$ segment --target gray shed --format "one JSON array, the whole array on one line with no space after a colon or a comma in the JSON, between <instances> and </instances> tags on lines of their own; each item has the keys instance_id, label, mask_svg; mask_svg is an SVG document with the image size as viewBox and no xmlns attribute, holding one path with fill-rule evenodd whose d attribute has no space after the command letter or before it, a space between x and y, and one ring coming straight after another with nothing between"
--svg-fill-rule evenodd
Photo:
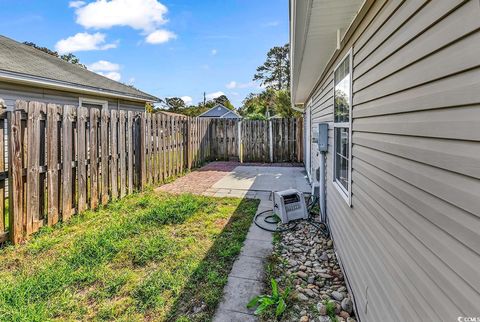
<instances>
[{"instance_id":1,"label":"gray shed","mask_svg":"<svg viewBox=\"0 0 480 322\"><path fill-rule=\"evenodd\" d=\"M235 111L231 110L224 106L220 104L218 104L213 107L205 112L199 115L199 117L210 118L220 118L237 119L241 119L241 116L239 115Z\"/></svg>"}]
</instances>

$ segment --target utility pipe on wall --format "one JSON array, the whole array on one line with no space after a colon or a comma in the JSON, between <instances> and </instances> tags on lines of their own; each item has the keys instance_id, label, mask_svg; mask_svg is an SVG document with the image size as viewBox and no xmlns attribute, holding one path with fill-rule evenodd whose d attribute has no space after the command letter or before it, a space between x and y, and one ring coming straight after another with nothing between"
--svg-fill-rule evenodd
<instances>
[{"instance_id":1,"label":"utility pipe on wall","mask_svg":"<svg viewBox=\"0 0 480 322\"><path fill-rule=\"evenodd\" d=\"M326 180L325 175L326 171L326 155L328 151L328 127L329 127L328 123L324 122L325 123L319 123L318 126L319 137L318 142L318 149L320 153L320 167L319 171L320 171L319 179L320 189L320 195L319 197L320 201L321 219L322 223L326 224L327 219L326 212Z\"/></svg>"},{"instance_id":2,"label":"utility pipe on wall","mask_svg":"<svg viewBox=\"0 0 480 322\"><path fill-rule=\"evenodd\" d=\"M319 195L320 205L320 212L321 222L325 224L326 224L326 183L325 172L326 156L326 152L321 152L320 155L320 172L319 181L320 187L319 191L320 197Z\"/></svg>"}]
</instances>

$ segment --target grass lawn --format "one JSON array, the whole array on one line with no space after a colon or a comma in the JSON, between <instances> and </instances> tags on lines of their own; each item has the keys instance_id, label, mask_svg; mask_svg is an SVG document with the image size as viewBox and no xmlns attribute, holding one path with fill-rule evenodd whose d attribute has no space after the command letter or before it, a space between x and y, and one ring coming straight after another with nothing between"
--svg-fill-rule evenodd
<instances>
[{"instance_id":1,"label":"grass lawn","mask_svg":"<svg viewBox=\"0 0 480 322\"><path fill-rule=\"evenodd\" d=\"M61 224L54 228L44 228L27 244L15 247L10 246L0 250L0 321L97 320L139 321L210 321L221 296L233 261L240 250L258 205L258 201L229 198L221 199L190 195L174 195L150 192L125 197L97 211L89 211L74 217L68 224Z\"/></svg>"}]
</instances>

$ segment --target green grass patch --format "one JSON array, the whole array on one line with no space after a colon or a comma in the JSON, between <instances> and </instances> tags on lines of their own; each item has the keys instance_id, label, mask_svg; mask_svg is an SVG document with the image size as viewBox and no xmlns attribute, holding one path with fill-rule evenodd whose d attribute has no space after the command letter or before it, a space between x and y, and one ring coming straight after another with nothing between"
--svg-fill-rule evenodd
<instances>
[{"instance_id":1,"label":"green grass patch","mask_svg":"<svg viewBox=\"0 0 480 322\"><path fill-rule=\"evenodd\" d=\"M231 267L240 250L258 205L258 201L227 198L222 199L190 195L173 195L151 192L129 196L97 211L88 211L75 217L68 223L59 225L55 228L44 228L25 245L6 247L0 251L0 321L104 320L135 321L147 320L164 321L209 321L219 301Z\"/></svg>"}]
</instances>

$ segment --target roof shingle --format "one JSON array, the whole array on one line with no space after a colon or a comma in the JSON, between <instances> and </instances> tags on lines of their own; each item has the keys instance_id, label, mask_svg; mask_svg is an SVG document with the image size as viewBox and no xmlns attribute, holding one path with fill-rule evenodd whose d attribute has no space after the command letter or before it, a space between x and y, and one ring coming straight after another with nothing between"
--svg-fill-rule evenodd
<instances>
[{"instance_id":1,"label":"roof shingle","mask_svg":"<svg viewBox=\"0 0 480 322\"><path fill-rule=\"evenodd\" d=\"M29 46L22 44L4 36L0 35L0 70L11 72L18 74L35 76L49 80L53 80L82 88L99 89L114 94L120 94L142 99L149 101L157 101L158 98L129 86L112 80L76 65L67 62L61 59Z\"/></svg>"}]
</instances>

